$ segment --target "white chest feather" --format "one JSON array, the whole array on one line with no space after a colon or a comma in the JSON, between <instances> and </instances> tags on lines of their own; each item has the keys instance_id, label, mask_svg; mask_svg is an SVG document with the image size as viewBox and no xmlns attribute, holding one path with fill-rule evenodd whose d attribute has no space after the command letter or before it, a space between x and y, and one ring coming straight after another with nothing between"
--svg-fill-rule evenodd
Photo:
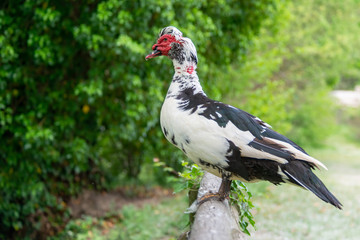
<instances>
[{"instance_id":1,"label":"white chest feather","mask_svg":"<svg viewBox=\"0 0 360 240\"><path fill-rule=\"evenodd\" d=\"M243 142L240 144L244 145L253 140L254 137L248 132L243 132L239 133L239 129L230 123L224 128L218 126L216 122L199 115L203 111L200 106L193 114L191 111L184 111L178 108L180 102L174 98L167 98L162 107L161 112L160 121L162 130L167 140L180 149L193 161L209 172L221 177L221 173L217 167L224 168L228 167L227 156L233 153L229 152L228 153L229 147L228 137L233 140L236 139L238 143ZM241 138L238 137L240 134Z\"/></svg>"},{"instance_id":2,"label":"white chest feather","mask_svg":"<svg viewBox=\"0 0 360 240\"><path fill-rule=\"evenodd\" d=\"M179 108L179 100L172 98L167 98L162 107L160 119L162 130L167 140L183 151L191 160L198 164L202 160L208 163L219 166L224 167L228 166L226 159L228 153L229 145L227 138L231 137L235 138L238 130L233 124L228 124L225 128L219 127L217 123L200 115L203 110L201 106L193 113L190 111L185 111ZM252 134L242 133L243 138L239 140L249 142L253 139Z\"/></svg>"}]
</instances>

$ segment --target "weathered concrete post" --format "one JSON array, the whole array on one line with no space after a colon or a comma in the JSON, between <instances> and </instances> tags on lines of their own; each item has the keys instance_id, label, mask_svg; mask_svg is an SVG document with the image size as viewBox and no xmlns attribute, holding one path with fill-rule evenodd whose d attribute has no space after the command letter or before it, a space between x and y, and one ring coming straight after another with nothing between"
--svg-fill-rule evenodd
<instances>
[{"instance_id":1,"label":"weathered concrete post","mask_svg":"<svg viewBox=\"0 0 360 240\"><path fill-rule=\"evenodd\" d=\"M211 200L200 205L196 212L193 224L192 224L189 237L190 240L247 240L246 236L240 229L238 222L238 213L236 209L230 205L228 200L223 201ZM209 173L205 172L204 176L201 182L197 198L199 199L207 193L211 192L213 193L218 191L221 183L221 179Z\"/></svg>"}]
</instances>

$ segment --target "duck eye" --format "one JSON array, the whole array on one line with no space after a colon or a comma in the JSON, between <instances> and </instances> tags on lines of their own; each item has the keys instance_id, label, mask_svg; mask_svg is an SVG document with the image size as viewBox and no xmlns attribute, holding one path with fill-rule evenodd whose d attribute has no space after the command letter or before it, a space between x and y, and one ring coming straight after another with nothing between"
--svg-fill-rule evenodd
<instances>
[{"instance_id":1,"label":"duck eye","mask_svg":"<svg viewBox=\"0 0 360 240\"><path fill-rule=\"evenodd\" d=\"M169 39L165 38L164 37L164 41L167 41Z\"/></svg>"}]
</instances>

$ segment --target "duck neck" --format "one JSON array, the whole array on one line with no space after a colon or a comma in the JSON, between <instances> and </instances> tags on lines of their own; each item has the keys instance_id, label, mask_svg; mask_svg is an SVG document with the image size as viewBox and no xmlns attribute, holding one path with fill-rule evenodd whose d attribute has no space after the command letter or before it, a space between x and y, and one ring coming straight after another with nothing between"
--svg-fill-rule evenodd
<instances>
[{"instance_id":1,"label":"duck neck","mask_svg":"<svg viewBox=\"0 0 360 240\"><path fill-rule=\"evenodd\" d=\"M195 93L201 92L205 95L200 84L198 76L196 70L197 66L196 62L192 61L184 61L180 62L176 60L173 60L173 62L175 73L173 77L172 82L169 89L168 94L172 94L176 92L181 92L185 90L185 89L193 88Z\"/></svg>"},{"instance_id":2,"label":"duck neck","mask_svg":"<svg viewBox=\"0 0 360 240\"><path fill-rule=\"evenodd\" d=\"M197 64L193 61L183 61L179 62L178 60L174 59L173 62L174 69L175 71L175 75L181 75L188 76L195 75L197 76L196 72Z\"/></svg>"}]
</instances>

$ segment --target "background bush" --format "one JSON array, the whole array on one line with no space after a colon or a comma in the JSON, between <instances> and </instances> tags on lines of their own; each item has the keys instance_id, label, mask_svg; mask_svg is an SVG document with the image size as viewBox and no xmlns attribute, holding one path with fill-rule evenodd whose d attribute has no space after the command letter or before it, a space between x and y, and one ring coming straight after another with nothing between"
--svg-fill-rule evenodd
<instances>
[{"instance_id":1,"label":"background bush","mask_svg":"<svg viewBox=\"0 0 360 240\"><path fill-rule=\"evenodd\" d=\"M360 69L359 65L360 45L358 38L360 26L358 17L360 13L359 0L347 0L340 3L335 0L326 1L317 0L300 3L291 1L279 6L276 16L265 21L259 35L254 37L243 64L233 63L229 74L221 86L227 101L258 116L271 125L278 131L288 136L301 146L320 146L324 144L324 139L336 130L335 107L329 96L330 91L337 88L344 89L353 89L356 84L360 84Z\"/></svg>"},{"instance_id":2,"label":"background bush","mask_svg":"<svg viewBox=\"0 0 360 240\"><path fill-rule=\"evenodd\" d=\"M179 154L163 138L158 125L158 117L161 104L172 74L171 62L166 60L155 60L150 63L144 61L161 28L170 25L178 26L187 36L192 38L198 48L200 63L199 73L202 79L216 79L233 60L243 59L252 37L258 33L263 20L275 16L280 0L242 1L121 1L117 0L99 1L94 0L72 1L29 0L25 1L3 1L0 5L0 126L1 141L0 148L1 165L0 174L0 238L19 236L39 237L38 233L48 232L52 234L61 228L66 219L66 204L70 196L78 193L83 188L104 188L115 178L136 178L145 162L151 162L153 157L159 157L173 167L177 167ZM213 80L205 80L205 86L212 96L220 97Z\"/></svg>"}]
</instances>

